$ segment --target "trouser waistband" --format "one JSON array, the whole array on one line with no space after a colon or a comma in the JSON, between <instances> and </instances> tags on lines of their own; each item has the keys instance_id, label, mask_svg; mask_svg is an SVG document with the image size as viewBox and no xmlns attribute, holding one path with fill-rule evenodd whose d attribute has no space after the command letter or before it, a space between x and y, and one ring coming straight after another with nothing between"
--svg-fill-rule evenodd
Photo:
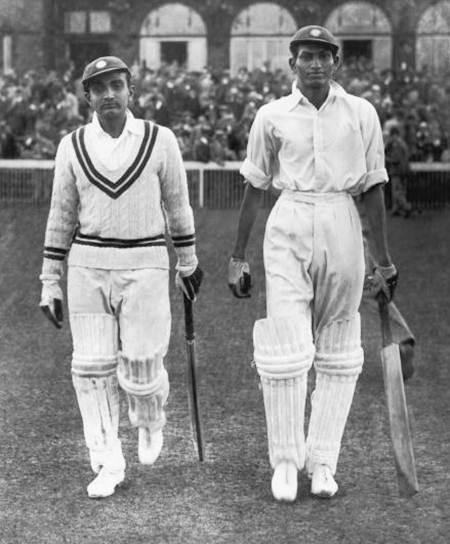
<instances>
[{"instance_id":1,"label":"trouser waistband","mask_svg":"<svg viewBox=\"0 0 450 544\"><path fill-rule=\"evenodd\" d=\"M297 202L303 202L315 204L338 202L343 202L351 200L352 196L347 191L325 192L315 192L283 190L280 196L280 199L285 200L289 200Z\"/></svg>"}]
</instances>

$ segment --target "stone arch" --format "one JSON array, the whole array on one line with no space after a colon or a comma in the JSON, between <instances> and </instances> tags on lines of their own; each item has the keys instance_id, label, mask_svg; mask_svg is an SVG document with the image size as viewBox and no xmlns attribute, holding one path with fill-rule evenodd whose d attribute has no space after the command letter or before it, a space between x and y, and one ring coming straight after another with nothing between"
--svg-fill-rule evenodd
<instances>
[{"instance_id":1,"label":"stone arch","mask_svg":"<svg viewBox=\"0 0 450 544\"><path fill-rule=\"evenodd\" d=\"M416 52L416 67L419 69L428 69L432 72L446 70L450 70L450 60L449 56L450 46L450 1L446 0L442 0L431 6L426 9L420 18L417 27Z\"/></svg>"},{"instance_id":2,"label":"stone arch","mask_svg":"<svg viewBox=\"0 0 450 544\"><path fill-rule=\"evenodd\" d=\"M243 66L250 70L263 67L264 63L268 63L270 70L281 69L288 70L289 41L297 28L294 18L286 9L273 2L257 2L240 11L233 21L231 29L230 52L230 71L235 74Z\"/></svg>"},{"instance_id":3,"label":"stone arch","mask_svg":"<svg viewBox=\"0 0 450 544\"><path fill-rule=\"evenodd\" d=\"M149 12L142 24L140 32L139 57L141 62L145 62L148 67L153 69L157 68L164 62L171 62L175 61L184 65L188 71L201 71L207 63L207 49L206 28L202 17L192 8L181 3L174 2L165 4Z\"/></svg>"},{"instance_id":4,"label":"stone arch","mask_svg":"<svg viewBox=\"0 0 450 544\"><path fill-rule=\"evenodd\" d=\"M333 10L324 25L334 34L341 44L341 56L344 60L354 56L363 56L372 60L375 68L379 70L392 67L392 25L384 11L378 6L370 2L354 2L350 1L342 4Z\"/></svg>"}]
</instances>

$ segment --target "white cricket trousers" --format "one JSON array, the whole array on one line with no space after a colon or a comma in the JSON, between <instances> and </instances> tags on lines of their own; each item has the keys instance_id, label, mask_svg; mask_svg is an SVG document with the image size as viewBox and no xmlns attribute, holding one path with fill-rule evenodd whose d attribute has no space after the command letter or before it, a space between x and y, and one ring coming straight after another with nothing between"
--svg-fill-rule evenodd
<instances>
[{"instance_id":1,"label":"white cricket trousers","mask_svg":"<svg viewBox=\"0 0 450 544\"><path fill-rule=\"evenodd\" d=\"M335 473L343 432L353 398L356 381L363 365L359 312L364 280L364 254L360 219L352 197L346 193L308 193L283 191L268 218L264 241L264 261L266 278L267 318L271 324L267 330L278 330L277 348L270 357L271 371L267 372L267 354L261 359L262 381L268 428L269 451L272 467L282 460L292 460L300 470L305 465L310 474L315 464L327 464ZM315 388L311 398L311 415L306 441L304 435L304 415L307 373L313 362L316 374ZM288 322L299 324L296 340L281 339L288 329ZM282 373L275 364L278 357L280 369L289 360L289 375L284 366ZM268 346L261 346L263 354ZM255 361L258 369L258 360L255 354Z\"/></svg>"},{"instance_id":2,"label":"white cricket trousers","mask_svg":"<svg viewBox=\"0 0 450 544\"><path fill-rule=\"evenodd\" d=\"M129 420L133 426L144 427L153 432L163 427L165 423L164 407L169 393L168 376L163 363L168 347L171 323L169 295L169 271L162 269L108 270L74 266L68 268L68 308L73 342L72 377L82 418L86 443L89 450L93 470L108 463L121 465L123 459L118 435L119 413L119 384L127 394Z\"/></svg>"}]
</instances>

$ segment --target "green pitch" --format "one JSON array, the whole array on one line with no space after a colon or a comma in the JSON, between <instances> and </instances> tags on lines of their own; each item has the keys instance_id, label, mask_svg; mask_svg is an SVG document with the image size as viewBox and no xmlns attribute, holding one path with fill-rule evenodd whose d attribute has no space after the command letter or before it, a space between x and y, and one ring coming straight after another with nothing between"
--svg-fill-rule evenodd
<instances>
[{"instance_id":1,"label":"green pitch","mask_svg":"<svg viewBox=\"0 0 450 544\"><path fill-rule=\"evenodd\" d=\"M112 497L98 502L87 499L85 488L92 477L86 455L80 420L70 378L71 337L66 318L63 330L56 331L43 317L38 307L40 287L38 279L47 208L2 208L0 218L0 544L117 544L127 543L178 544L369 543L446 543L449 538L450 487L449 466L450 437L449 364L449 248L450 214L446 211L427 212L411 220L390 219L389 228L393 256L401 272L397 302L417 337L416 374L406 388L415 445L416 459L421 492L410 500L399 499L385 407L379 351L380 339L378 322L371 316L363 315L366 360L345 434L337 476L340 491L331 502L311 498L306 477L301 474L298 499L293 505L277 504L271 496L262 399L252 361L251 333L254 320L264 315L264 288L260 247L267 210L262 210L251 240L249 255L255 287L251 300L234 300L226 284L226 271L237 219L237 211L196 211L199 257L206 277L195 309L200 390L207 460L199 465L191 439L187 403L182 307L180 296L172 287L173 330L167 365L171 381L165 442L161 457L153 468L140 466L137 459L137 431L129 427L123 402L120 432L128 465L126 484Z\"/></svg>"}]
</instances>

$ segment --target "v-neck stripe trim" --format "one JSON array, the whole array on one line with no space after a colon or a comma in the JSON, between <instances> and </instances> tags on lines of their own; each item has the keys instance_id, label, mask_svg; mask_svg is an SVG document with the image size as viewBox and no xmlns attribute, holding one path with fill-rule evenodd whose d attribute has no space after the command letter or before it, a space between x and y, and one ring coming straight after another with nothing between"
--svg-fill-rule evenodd
<instances>
[{"instance_id":1,"label":"v-neck stripe trim","mask_svg":"<svg viewBox=\"0 0 450 544\"><path fill-rule=\"evenodd\" d=\"M144 121L144 132L143 139L135 158L130 166L125 172L117 181L113 181L100 173L94 166L86 148L85 141L85 126L78 129L72 133L72 141L77 159L84 173L90 182L109 196L114 199L118 198L124 192L139 178L152 153L158 131L158 126L154 123L150 136L151 125L148 121Z\"/></svg>"}]
</instances>

